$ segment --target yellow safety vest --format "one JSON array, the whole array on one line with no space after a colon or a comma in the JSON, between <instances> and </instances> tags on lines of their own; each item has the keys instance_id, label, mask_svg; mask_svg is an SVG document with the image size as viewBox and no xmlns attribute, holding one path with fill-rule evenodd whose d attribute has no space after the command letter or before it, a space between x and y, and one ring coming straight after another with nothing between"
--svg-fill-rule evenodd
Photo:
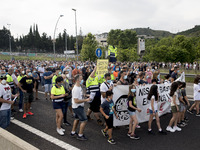
<instances>
[{"instance_id":1,"label":"yellow safety vest","mask_svg":"<svg viewBox=\"0 0 200 150\"><path fill-rule=\"evenodd\" d=\"M63 86L62 85L59 89L56 85L54 86L53 86L51 90L51 94L53 94L55 96L59 96L63 94L65 94L65 90ZM64 100L64 98L56 98L58 99L54 99L51 101L56 102L60 102Z\"/></svg>"}]
</instances>

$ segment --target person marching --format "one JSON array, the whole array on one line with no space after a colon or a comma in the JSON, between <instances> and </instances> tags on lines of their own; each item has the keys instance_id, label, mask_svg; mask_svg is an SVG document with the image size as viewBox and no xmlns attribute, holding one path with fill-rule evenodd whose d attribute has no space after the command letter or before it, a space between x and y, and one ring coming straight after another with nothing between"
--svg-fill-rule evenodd
<instances>
[{"instance_id":1,"label":"person marching","mask_svg":"<svg viewBox=\"0 0 200 150\"><path fill-rule=\"evenodd\" d=\"M150 89L150 91L147 97L147 99L151 101L149 108L150 115L148 125L148 133L150 134L154 134L151 127L153 119L154 115L156 119L156 123L160 134L166 135L166 132L163 131L160 125L160 120L158 114L158 99L159 101L158 86L156 85L152 85Z\"/></svg>"},{"instance_id":2,"label":"person marching","mask_svg":"<svg viewBox=\"0 0 200 150\"><path fill-rule=\"evenodd\" d=\"M134 86L133 84L129 86L128 102L128 111L130 116L129 131L127 135L132 139L136 139L137 140L141 138L135 134L135 130L138 123L138 121L136 115L136 109L139 112L141 112L141 109L137 108L136 101L136 89L135 84Z\"/></svg>"},{"instance_id":3,"label":"person marching","mask_svg":"<svg viewBox=\"0 0 200 150\"><path fill-rule=\"evenodd\" d=\"M83 98L83 90L81 86L83 84L83 80L81 74L80 76L79 74L75 76L75 84L72 90L72 107L75 114L75 119L73 125L73 127L71 133L71 137L77 137L78 140L86 140L88 139L84 136L83 132L85 128L87 122L87 118L85 114L84 107L84 102L86 102L90 101L90 98L84 99ZM76 133L76 131L79 121L81 122L79 132L79 134Z\"/></svg>"},{"instance_id":4,"label":"person marching","mask_svg":"<svg viewBox=\"0 0 200 150\"><path fill-rule=\"evenodd\" d=\"M64 131L65 131L62 127L61 129L61 124L63 117L63 113L62 111L65 105L66 104L62 101L64 101L64 97L68 96L67 92L66 94L65 91L65 90L62 84L63 83L63 79L61 76L57 77L55 81L55 85L52 87L51 92L51 97L53 104L53 109L55 109L56 113L56 124L57 128L56 130L59 135L64 135Z\"/></svg>"},{"instance_id":5,"label":"person marching","mask_svg":"<svg viewBox=\"0 0 200 150\"><path fill-rule=\"evenodd\" d=\"M18 86L21 90L23 93L24 97L23 102L24 100L24 111L23 118L25 119L27 116L27 114L33 116L31 115L35 115L30 111L31 103L33 101L34 97L33 91L34 93L36 88L36 83L33 77L32 78L32 74L30 70L28 70L30 69L26 70L26 76L22 78L18 84Z\"/></svg>"},{"instance_id":6,"label":"person marching","mask_svg":"<svg viewBox=\"0 0 200 150\"><path fill-rule=\"evenodd\" d=\"M10 123L11 113L11 105L15 103L14 102L11 98L13 97L17 97L18 95L19 94L13 95L12 95L10 86L6 83L6 78L7 78L5 73L3 72L1 72L0 77L0 127L5 129L6 128L8 127Z\"/></svg>"},{"instance_id":7,"label":"person marching","mask_svg":"<svg viewBox=\"0 0 200 150\"><path fill-rule=\"evenodd\" d=\"M173 82L171 86L170 94L169 94L171 97L171 110L173 114L173 115L169 123L169 124L166 129L168 131L173 132L177 131L181 131L181 128L177 127L178 118L179 112L178 114L180 107L180 102L178 98L178 94L177 89L178 91L178 86L179 86L177 82ZM172 128L173 123L174 123L174 127Z\"/></svg>"},{"instance_id":8,"label":"person marching","mask_svg":"<svg viewBox=\"0 0 200 150\"><path fill-rule=\"evenodd\" d=\"M111 91L107 91L106 94L106 101L105 101L101 104L100 111L104 117L106 124L106 128L102 130L102 133L105 134L103 135L107 137L108 136L108 142L111 144L116 144L115 140L112 138L113 122L113 115L114 113L116 117L118 120L118 117L114 108L114 103L112 99L113 99L113 92ZM108 134L107 133L108 131Z\"/></svg>"}]
</instances>

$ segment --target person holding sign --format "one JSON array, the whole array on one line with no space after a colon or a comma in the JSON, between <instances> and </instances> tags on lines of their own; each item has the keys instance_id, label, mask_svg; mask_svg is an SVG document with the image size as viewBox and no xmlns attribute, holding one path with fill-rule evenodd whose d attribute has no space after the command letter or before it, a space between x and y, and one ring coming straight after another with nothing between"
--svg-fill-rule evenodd
<instances>
[{"instance_id":1,"label":"person holding sign","mask_svg":"<svg viewBox=\"0 0 200 150\"><path fill-rule=\"evenodd\" d=\"M5 129L6 128L8 127L10 123L11 111L11 105L14 104L15 101L19 94L14 95L13 96L11 92L11 88L8 83L7 85L6 79L7 77L6 78L6 73L2 73L1 71L0 78L0 127ZM16 98L12 101L11 97L15 97Z\"/></svg>"},{"instance_id":2,"label":"person holding sign","mask_svg":"<svg viewBox=\"0 0 200 150\"><path fill-rule=\"evenodd\" d=\"M141 138L135 134L135 130L138 123L137 117L136 116L136 112L134 111L138 110L136 111L141 112L141 109L137 108L136 101L136 89L135 84L134 86L133 84L129 86L128 102L128 111L130 116L129 131L127 135L132 139L136 139L137 140ZM134 121L134 125L133 123Z\"/></svg>"},{"instance_id":3,"label":"person holding sign","mask_svg":"<svg viewBox=\"0 0 200 150\"><path fill-rule=\"evenodd\" d=\"M160 120L158 114L158 101L159 97L158 90L158 86L156 85L152 85L150 89L150 91L147 97L147 99L151 101L151 103L149 109L150 115L148 125L148 133L150 134L154 134L152 130L151 126L153 119L154 115L155 116L158 129L160 134L166 135L166 132L163 131L160 125Z\"/></svg>"}]
</instances>

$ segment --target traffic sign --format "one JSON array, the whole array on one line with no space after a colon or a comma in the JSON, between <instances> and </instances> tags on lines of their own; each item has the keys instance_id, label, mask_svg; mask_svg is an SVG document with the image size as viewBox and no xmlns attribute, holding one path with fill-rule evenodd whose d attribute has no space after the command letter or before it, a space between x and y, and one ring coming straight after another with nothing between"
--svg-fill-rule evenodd
<instances>
[{"instance_id":1,"label":"traffic sign","mask_svg":"<svg viewBox=\"0 0 200 150\"><path fill-rule=\"evenodd\" d=\"M97 48L96 51L96 55L97 57L101 57L102 55L102 50L99 48Z\"/></svg>"}]
</instances>

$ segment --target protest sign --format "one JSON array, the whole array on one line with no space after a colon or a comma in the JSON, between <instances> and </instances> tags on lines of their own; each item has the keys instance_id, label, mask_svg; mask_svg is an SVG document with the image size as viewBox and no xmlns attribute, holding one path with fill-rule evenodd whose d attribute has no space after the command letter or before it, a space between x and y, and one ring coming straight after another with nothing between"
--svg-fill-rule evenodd
<instances>
[{"instance_id":1,"label":"protest sign","mask_svg":"<svg viewBox=\"0 0 200 150\"><path fill-rule=\"evenodd\" d=\"M185 82L185 73L183 72L180 77L175 80L177 81Z\"/></svg>"},{"instance_id":2,"label":"protest sign","mask_svg":"<svg viewBox=\"0 0 200 150\"><path fill-rule=\"evenodd\" d=\"M127 101L128 103L127 99L128 95L129 87L128 85L119 85L115 87L114 86L113 93L114 93L113 98L115 105L116 112L119 118L120 119L116 119L114 116L114 123L113 121L114 126L119 126L128 125L129 123L129 114L127 108L128 108ZM147 85L143 86L137 86L136 89L136 99L137 107L141 109L143 111L139 113L139 112L136 111L136 115L138 119L139 122L145 122L149 120L149 112L150 100L147 100L147 97L149 92L152 85ZM158 115L160 116L170 112L171 106L171 99L169 95L170 89L171 84L159 84L158 87L159 97L158 108Z\"/></svg>"},{"instance_id":3,"label":"protest sign","mask_svg":"<svg viewBox=\"0 0 200 150\"><path fill-rule=\"evenodd\" d=\"M105 75L103 74L108 73L108 59L98 59L97 62L97 68L96 73L98 76Z\"/></svg>"}]
</instances>

